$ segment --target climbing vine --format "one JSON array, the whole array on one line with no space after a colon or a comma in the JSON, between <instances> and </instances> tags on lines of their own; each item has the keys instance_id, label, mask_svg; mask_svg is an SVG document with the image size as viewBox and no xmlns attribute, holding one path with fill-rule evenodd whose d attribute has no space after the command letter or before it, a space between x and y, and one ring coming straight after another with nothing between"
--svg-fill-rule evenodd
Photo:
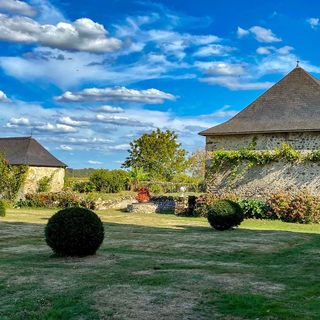
<instances>
[{"instance_id":1,"label":"climbing vine","mask_svg":"<svg viewBox=\"0 0 320 320\"><path fill-rule=\"evenodd\" d=\"M26 178L28 167L23 165L17 165L13 166L9 164L0 153L0 197L4 199L13 200L17 195Z\"/></svg>"},{"instance_id":2,"label":"climbing vine","mask_svg":"<svg viewBox=\"0 0 320 320\"><path fill-rule=\"evenodd\" d=\"M229 186L231 187L237 179L241 177L254 166L260 166L282 160L290 163L307 162L320 162L320 150L315 150L306 154L298 151L288 144L282 144L281 147L271 150L259 151L255 150L256 144L255 138L246 148L235 150L216 150L211 152L210 173L215 173L224 168L230 170L229 179Z\"/></svg>"}]
</instances>

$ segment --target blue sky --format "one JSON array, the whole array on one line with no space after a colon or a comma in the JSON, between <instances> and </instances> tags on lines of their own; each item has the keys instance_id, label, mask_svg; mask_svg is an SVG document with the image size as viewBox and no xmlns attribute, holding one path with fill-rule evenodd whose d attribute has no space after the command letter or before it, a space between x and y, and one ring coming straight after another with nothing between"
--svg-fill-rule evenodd
<instances>
[{"instance_id":1,"label":"blue sky","mask_svg":"<svg viewBox=\"0 0 320 320\"><path fill-rule=\"evenodd\" d=\"M320 3L316 1L264 1L196 1L168 0L159 1L129 0L54 1L40 0L21 1L11 0L0 0L0 116L1 136L33 136L64 162L73 168L90 167L118 168L126 157L129 141L156 128L176 130L184 147L191 152L204 146L204 138L198 136L198 132L228 119L256 98L293 68L299 58L301 66L316 76L320 73L319 53L320 17Z\"/></svg>"}]
</instances>

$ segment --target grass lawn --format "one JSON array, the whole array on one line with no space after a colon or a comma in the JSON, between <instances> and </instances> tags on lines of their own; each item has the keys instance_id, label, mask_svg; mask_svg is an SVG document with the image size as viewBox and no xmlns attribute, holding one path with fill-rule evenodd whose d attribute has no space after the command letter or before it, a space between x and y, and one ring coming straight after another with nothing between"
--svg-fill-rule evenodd
<instances>
[{"instance_id":1,"label":"grass lawn","mask_svg":"<svg viewBox=\"0 0 320 320\"><path fill-rule=\"evenodd\" d=\"M248 220L243 223L241 228L232 231L218 232L208 227L207 222L200 218L184 218L167 215L128 214L113 210L98 212L105 223L105 240L97 255L85 258L55 258L45 243L43 237L44 224L54 211L21 209L10 210L5 218L0 218L0 319L143 319L320 319L320 225L298 225L282 223L277 221L260 221Z\"/></svg>"}]
</instances>

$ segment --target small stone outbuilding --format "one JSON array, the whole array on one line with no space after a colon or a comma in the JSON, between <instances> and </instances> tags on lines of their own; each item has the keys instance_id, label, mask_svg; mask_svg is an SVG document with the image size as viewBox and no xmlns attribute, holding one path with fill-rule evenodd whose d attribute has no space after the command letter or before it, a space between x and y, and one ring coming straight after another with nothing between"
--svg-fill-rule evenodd
<instances>
[{"instance_id":1,"label":"small stone outbuilding","mask_svg":"<svg viewBox=\"0 0 320 320\"><path fill-rule=\"evenodd\" d=\"M273 150L280 147L284 143L290 145L301 153L305 153L320 149L320 81L307 72L298 66L248 106L228 121L204 131L199 134L206 137L206 148L208 152L216 150L238 150L246 147L254 140L256 151ZM227 190L227 175L231 173L226 170L212 175L207 169L207 184L209 191L214 192L232 191L244 196L265 196L278 190L295 190L308 189L313 193L320 193L320 167L318 163L298 163L294 164L280 161L266 165L254 167L247 172L232 186L232 190ZM210 165L210 159L207 163L208 169Z\"/></svg>"},{"instance_id":2,"label":"small stone outbuilding","mask_svg":"<svg viewBox=\"0 0 320 320\"><path fill-rule=\"evenodd\" d=\"M28 170L26 179L19 193L20 197L28 193L33 193L37 192L40 180L44 177L50 178L50 192L58 192L62 190L64 186L65 169L66 165L56 158L32 137L18 137L16 138L0 138L0 153L2 153L7 161L12 165L28 165Z\"/></svg>"}]
</instances>

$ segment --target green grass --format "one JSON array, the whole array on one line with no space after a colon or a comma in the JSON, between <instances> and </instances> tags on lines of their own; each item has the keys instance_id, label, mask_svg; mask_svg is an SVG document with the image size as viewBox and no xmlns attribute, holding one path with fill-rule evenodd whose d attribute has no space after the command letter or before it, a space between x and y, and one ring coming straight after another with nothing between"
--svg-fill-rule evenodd
<instances>
[{"instance_id":1,"label":"green grass","mask_svg":"<svg viewBox=\"0 0 320 320\"><path fill-rule=\"evenodd\" d=\"M15 210L7 210L7 216L0 219L0 320L31 319L318 319L320 311L320 282L319 278L320 250L320 225L303 225L283 223L278 221L265 221L245 220L241 228L231 231L219 232L209 228L205 219L176 217L172 215L132 214L111 210L98 213L105 224L106 238L97 255L85 258L54 258L43 240L44 224L54 211L25 209Z\"/></svg>"}]
</instances>

